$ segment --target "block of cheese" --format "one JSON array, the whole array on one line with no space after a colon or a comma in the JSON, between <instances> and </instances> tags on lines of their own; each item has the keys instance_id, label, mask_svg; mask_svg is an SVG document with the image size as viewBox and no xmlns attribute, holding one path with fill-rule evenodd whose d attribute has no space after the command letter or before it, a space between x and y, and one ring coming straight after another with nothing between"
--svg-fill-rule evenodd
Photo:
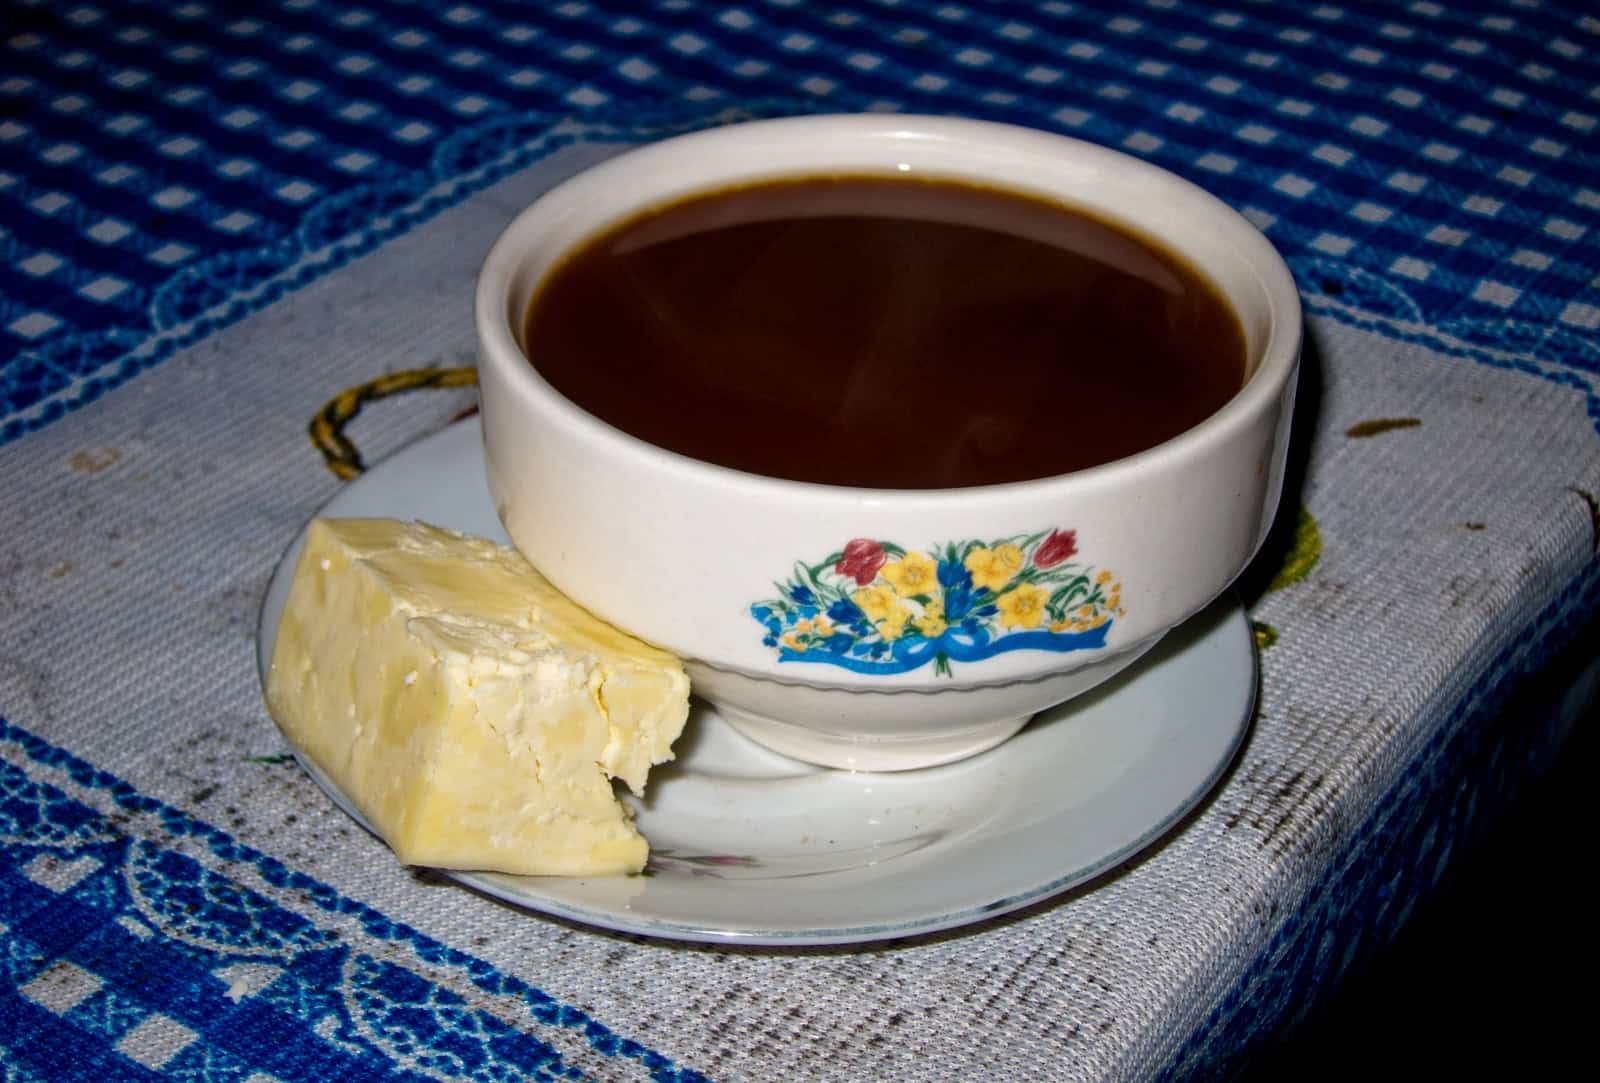
<instances>
[{"instance_id":1,"label":"block of cheese","mask_svg":"<svg viewBox=\"0 0 1600 1083\"><path fill-rule=\"evenodd\" d=\"M273 648L266 692L269 711L291 741L334 781L405 864L535 875L595 875L639 871L648 847L613 792L612 777L641 794L650 766L672 759L671 746L687 719L688 680L678 660L605 624L563 596L515 550L435 527L386 519L318 519L308 529Z\"/></svg>"}]
</instances>

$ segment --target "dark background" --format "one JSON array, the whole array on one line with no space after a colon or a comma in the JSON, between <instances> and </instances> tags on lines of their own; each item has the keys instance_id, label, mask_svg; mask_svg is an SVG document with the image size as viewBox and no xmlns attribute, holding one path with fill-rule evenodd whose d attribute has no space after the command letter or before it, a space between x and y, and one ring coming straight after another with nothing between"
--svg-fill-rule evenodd
<instances>
[{"instance_id":1,"label":"dark background","mask_svg":"<svg viewBox=\"0 0 1600 1083\"><path fill-rule=\"evenodd\" d=\"M1588 869L1597 849L1587 830L1596 819L1589 795L1598 787L1594 731L1600 712L1592 706L1567 739L1550 773L1532 782L1480 844L1465 854L1431 901L1423 903L1389 948L1348 979L1329 1004L1255 1053L1235 1080L1244 1083L1328 1078L1349 1080L1488 1078L1543 1080L1586 1074L1569 1066L1589 1062L1594 996L1592 914ZM1595 637L1589 636L1587 657L1594 658Z\"/></svg>"}]
</instances>

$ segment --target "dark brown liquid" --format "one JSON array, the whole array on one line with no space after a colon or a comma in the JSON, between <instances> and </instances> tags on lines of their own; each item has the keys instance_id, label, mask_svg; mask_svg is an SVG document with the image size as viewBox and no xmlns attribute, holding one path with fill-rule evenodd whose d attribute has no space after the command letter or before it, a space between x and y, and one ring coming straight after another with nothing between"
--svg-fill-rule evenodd
<instances>
[{"instance_id":1,"label":"dark brown liquid","mask_svg":"<svg viewBox=\"0 0 1600 1083\"><path fill-rule=\"evenodd\" d=\"M1118 459L1166 440L1210 416L1242 386L1245 342L1238 318L1212 285L1176 256L1113 225L1029 196L954 183L893 178L796 178L706 194L642 214L593 238L565 259L536 291L525 326L524 348L542 376L581 408L639 438L694 458L763 475L846 486L916 488L972 486L1051 476Z\"/></svg>"}]
</instances>

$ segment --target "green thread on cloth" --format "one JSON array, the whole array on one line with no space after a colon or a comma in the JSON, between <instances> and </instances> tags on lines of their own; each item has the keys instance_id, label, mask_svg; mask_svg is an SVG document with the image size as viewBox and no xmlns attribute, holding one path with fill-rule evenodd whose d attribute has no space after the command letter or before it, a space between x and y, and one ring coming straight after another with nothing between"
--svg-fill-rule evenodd
<instances>
[{"instance_id":1,"label":"green thread on cloth","mask_svg":"<svg viewBox=\"0 0 1600 1083\"><path fill-rule=\"evenodd\" d=\"M1365 438L1396 430L1422 426L1421 419L1414 417L1398 417L1374 419L1357 423L1346 430L1346 435L1351 438Z\"/></svg>"},{"instance_id":2,"label":"green thread on cloth","mask_svg":"<svg viewBox=\"0 0 1600 1083\"><path fill-rule=\"evenodd\" d=\"M1322 554L1322 541L1318 524L1305 506L1301 505L1298 511L1293 541L1283 563L1266 588L1266 592L1272 592L1295 584L1306 578L1319 562Z\"/></svg>"}]
</instances>

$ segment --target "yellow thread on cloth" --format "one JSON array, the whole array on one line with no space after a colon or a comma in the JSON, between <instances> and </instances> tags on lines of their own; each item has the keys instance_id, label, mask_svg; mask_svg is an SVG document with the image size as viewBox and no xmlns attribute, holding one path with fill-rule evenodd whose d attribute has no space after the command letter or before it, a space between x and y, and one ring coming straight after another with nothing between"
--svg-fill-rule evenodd
<instances>
[{"instance_id":1,"label":"yellow thread on cloth","mask_svg":"<svg viewBox=\"0 0 1600 1083\"><path fill-rule=\"evenodd\" d=\"M345 426L358 415L365 403L415 390L468 387L477 384L477 370L471 366L456 368L427 368L395 372L345 390L326 403L308 424L308 433L312 444L322 455L329 470L342 480L349 480L361 474L365 468L360 452L344 433Z\"/></svg>"}]
</instances>

